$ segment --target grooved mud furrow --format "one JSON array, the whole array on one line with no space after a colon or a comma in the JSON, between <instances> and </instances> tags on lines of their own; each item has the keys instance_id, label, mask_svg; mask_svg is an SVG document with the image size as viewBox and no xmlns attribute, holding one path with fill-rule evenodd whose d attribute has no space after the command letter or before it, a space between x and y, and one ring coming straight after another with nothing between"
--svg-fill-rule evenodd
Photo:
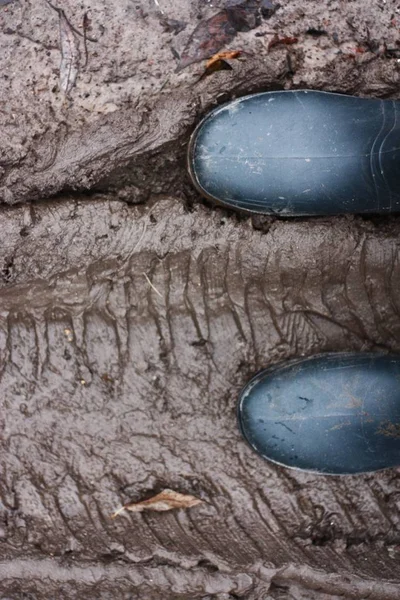
<instances>
[{"instance_id":1,"label":"grooved mud furrow","mask_svg":"<svg viewBox=\"0 0 400 600\"><path fill-rule=\"evenodd\" d=\"M224 396L224 389L235 381L235 374L240 363L246 343L242 328L239 324L237 314L228 295L225 283L225 274L227 266L227 259L226 254L213 248L203 250L200 258L201 266L202 285L205 305L205 312L208 323L208 339L212 361L218 378L218 396Z\"/></svg>"},{"instance_id":2,"label":"grooved mud furrow","mask_svg":"<svg viewBox=\"0 0 400 600\"><path fill-rule=\"evenodd\" d=\"M10 383L14 388L14 395L27 398L34 392L36 385L36 379L38 364L37 343L34 320L27 314L14 314L9 315L8 324L8 334L10 353L10 358L7 371L10 378Z\"/></svg>"},{"instance_id":3,"label":"grooved mud furrow","mask_svg":"<svg viewBox=\"0 0 400 600\"><path fill-rule=\"evenodd\" d=\"M113 322L110 318L107 318L107 313L97 314L92 310L85 312L85 351L87 358L87 365L93 377L95 376L111 390L120 377L120 368L121 360L119 342L117 331Z\"/></svg>"},{"instance_id":4,"label":"grooved mud furrow","mask_svg":"<svg viewBox=\"0 0 400 600\"><path fill-rule=\"evenodd\" d=\"M150 566L130 567L120 564L106 566L94 564L57 566L50 559L39 562L32 560L21 561L13 566L0 562L0 571L2 578L2 586L12 593L14 577L23 580L22 593L29 594L37 589L44 596L48 585L57 585L58 597L63 600L72 597L68 594L74 591L70 584L72 576L86 597L93 600L99 597L99 593L112 594L124 593L127 589L133 598L147 597L151 600L156 600L164 593L189 600L188 587L197 596L210 592L221 598L230 592L234 593L241 597L253 587L252 577L244 573L233 575L229 573L210 573L204 568L186 569L165 565L155 568ZM207 583L203 583L206 575Z\"/></svg>"},{"instance_id":5,"label":"grooved mud furrow","mask_svg":"<svg viewBox=\"0 0 400 600\"><path fill-rule=\"evenodd\" d=\"M400 225L393 221L390 235L355 219L287 223L275 222L265 235L231 218L225 222L223 239L220 233L220 212L199 208L189 213L173 200L163 199L149 209L99 201L77 206L70 218L64 203L35 208L36 220L28 237L13 236L14 211L5 214L5 227L10 230L7 252L26 257L24 268L16 267L13 283L0 283L1 325L0 345L1 369L0 390L5 409L0 415L1 449L5 477L1 479L0 530L5 532L0 549L4 558L42 558L51 551L59 578L64 579L62 561L110 563L110 569L128 569L137 574L146 561L159 569L198 568L229 593L256 593L262 579L260 572L240 588L225 573L227 568L247 569L256 564L276 570L288 564L303 565L397 581L395 553L400 535L398 511L398 475L395 470L366 476L338 479L284 470L258 458L239 436L236 420L237 393L255 371L287 358L327 351L381 347L390 329L390 347L400 351L397 300L399 250L395 233L400 233ZM200 497L205 503L182 514L126 514L112 521L109 515L126 501L139 500L167 486ZM109 590L108 574L101 572L95 581L78 583L89 598L94 589ZM39 277L37 270L43 257L42 242L53 258ZM62 218L62 237L43 236ZM83 240L89 231L97 243L85 250ZM135 585L146 595L147 585L141 577ZM168 214L168 220L160 221L160 213ZM304 585L297 579L287 585Z\"/></svg>"},{"instance_id":6,"label":"grooved mud furrow","mask_svg":"<svg viewBox=\"0 0 400 600\"><path fill-rule=\"evenodd\" d=\"M400 337L400 323L398 306L392 302L392 295L391 280L398 282L400 266L398 260L398 250L394 248L392 241L386 239L384 243L377 243L377 240L371 239L367 241L366 250L366 260L368 260L368 266L366 270L366 284L371 301L382 338L390 346ZM374 274L379 272L381 281L381 286L376 286L373 284Z\"/></svg>"},{"instance_id":7,"label":"grooved mud furrow","mask_svg":"<svg viewBox=\"0 0 400 600\"><path fill-rule=\"evenodd\" d=\"M77 350L73 326L71 317L68 313L53 310L42 317L38 324L45 328L45 334L41 342L46 345L43 354L46 362L42 362L41 375L45 383L46 395L50 398L57 398L57 405L61 411L63 406L68 411L75 393L76 389L80 384L79 371L79 358Z\"/></svg>"}]
</instances>

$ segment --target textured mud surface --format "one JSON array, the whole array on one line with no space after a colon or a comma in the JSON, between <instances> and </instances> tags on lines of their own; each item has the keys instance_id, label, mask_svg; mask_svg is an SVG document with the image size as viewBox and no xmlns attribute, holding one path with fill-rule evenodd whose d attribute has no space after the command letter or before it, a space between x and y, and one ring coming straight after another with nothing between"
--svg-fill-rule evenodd
<instances>
[{"instance_id":1,"label":"textured mud surface","mask_svg":"<svg viewBox=\"0 0 400 600\"><path fill-rule=\"evenodd\" d=\"M180 58L189 50L192 55L199 45L190 38L196 26L236 0L141 0L110 3L105 0L69 1L65 14L71 25L82 32L85 12L90 20L90 38L97 42L87 41L87 66L83 39L75 34L75 42L81 56L76 84L67 101L60 89L60 62L59 15L45 1L19 0L0 8L2 67L2 84L0 88L0 124L2 135L0 155L0 197L6 204L39 199L67 188L78 190L117 187L128 201L144 200L151 194L170 191L182 195L182 170L179 165L188 136L198 118L217 103L252 91L286 88L309 88L394 98L398 90L400 67L397 57L400 17L396 3L380 1L369 3L359 0L315 1L283 0L274 15L248 31L239 31L229 47L244 50L242 61L234 61L233 71L222 71L198 81L204 70L204 60L176 73ZM275 35L299 39L295 45L269 47ZM315 36L305 33L311 29L323 30L327 35Z\"/></svg>"},{"instance_id":2,"label":"textured mud surface","mask_svg":"<svg viewBox=\"0 0 400 600\"><path fill-rule=\"evenodd\" d=\"M398 470L353 477L319 477L279 468L257 458L238 434L235 412L238 393L253 373L278 361L325 351L358 350L400 350L400 220L347 218L288 221L243 218L204 205L190 189L183 167L187 137L200 116L218 101L256 90L301 87L397 98L399 67L394 49L399 35L395 2L282 2L278 12L252 29L238 33L229 47L245 49L245 60L199 81L205 61L174 71L196 25L222 9L226 3L198 1L142 2L69 2L66 15L78 29L87 10L91 21L88 63L81 71L67 101L59 90L60 55L57 13L46 3L22 1L0 6L2 62L0 167L3 204L1 212L0 279L0 597L4 599L216 599L277 600L398 599L400 582L400 482ZM123 503L142 499L167 487L201 498L205 503L186 511L122 515L113 522L109 515ZM275 33L299 38L296 45L267 48ZM183 21L186 27L175 35L166 19ZM311 27L327 30L328 35L314 36L304 33Z\"/></svg>"},{"instance_id":3,"label":"textured mud surface","mask_svg":"<svg viewBox=\"0 0 400 600\"><path fill-rule=\"evenodd\" d=\"M1 304L2 476L1 487L2 509L2 589L46 596L55 586L60 597L183 597L279 597L279 588L294 585L328 592L338 590L335 575L339 574L342 595L362 599L375 578L376 598L398 597L399 518L398 514L399 480L396 471L347 478L317 477L277 468L259 459L240 438L234 415L239 390L255 370L286 358L333 350L400 349L398 221L385 222L385 227L351 219L273 224L267 234L254 230L251 225L198 206L191 213L168 198L151 207L130 207L118 201L94 200L77 203L66 198L56 203L4 210L2 218L6 246L0 251L4 277L0 292ZM137 499L167 486L197 496L207 502L186 512L123 516L112 522L109 515L122 503Z\"/></svg>"}]
</instances>

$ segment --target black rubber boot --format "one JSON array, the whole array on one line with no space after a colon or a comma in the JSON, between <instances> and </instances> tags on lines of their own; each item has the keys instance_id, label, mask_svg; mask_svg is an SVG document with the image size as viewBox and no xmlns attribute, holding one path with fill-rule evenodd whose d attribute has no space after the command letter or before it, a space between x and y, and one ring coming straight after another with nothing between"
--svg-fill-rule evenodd
<instances>
[{"instance_id":1,"label":"black rubber boot","mask_svg":"<svg viewBox=\"0 0 400 600\"><path fill-rule=\"evenodd\" d=\"M327 354L282 364L256 375L242 391L238 409L239 426L244 437L256 452L263 457L284 466L330 474L350 474L374 471L400 465L400 355L362 354Z\"/></svg>"},{"instance_id":2,"label":"black rubber boot","mask_svg":"<svg viewBox=\"0 0 400 600\"><path fill-rule=\"evenodd\" d=\"M191 177L199 192L211 200L229 207L251 212L286 216L327 215L350 213L373 214L389 214L400 210L400 102L385 100L360 98L330 93L311 91L282 91L262 93L240 98L214 110L199 124L191 139L188 160Z\"/></svg>"}]
</instances>

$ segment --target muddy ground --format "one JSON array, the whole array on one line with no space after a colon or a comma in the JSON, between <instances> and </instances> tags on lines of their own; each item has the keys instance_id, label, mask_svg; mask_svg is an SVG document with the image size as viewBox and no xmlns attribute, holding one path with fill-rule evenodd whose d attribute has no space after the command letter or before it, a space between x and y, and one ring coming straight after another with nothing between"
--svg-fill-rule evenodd
<instances>
[{"instance_id":1,"label":"muddy ground","mask_svg":"<svg viewBox=\"0 0 400 600\"><path fill-rule=\"evenodd\" d=\"M332 350L400 350L400 220L395 217L280 220L236 215L203 202L190 186L185 169L185 151L190 133L207 109L236 96L259 90L307 88L386 98L399 98L400 7L394 2L280 0L280 8L268 19L260 17L257 6L225 48L244 50L240 60L231 61L232 68L203 77L205 59L176 71L182 56L199 56L193 29L227 7L227 0L74 1L62 5L69 24L97 41L87 41L87 66L84 39L75 32L72 48L80 52L76 82L65 95L60 77L60 15L44 0L0 3L1 34L0 149L1 244L0 249L0 453L0 592L2 600L70 599L221 600L332 600L345 599L392 600L400 598L400 478L397 470L353 477L322 477L277 467L258 458L240 437L234 412L239 390L257 370L286 359ZM204 499L204 504L178 512L109 515L123 503L147 498L166 487ZM275 34L298 41L268 48Z\"/></svg>"}]
</instances>

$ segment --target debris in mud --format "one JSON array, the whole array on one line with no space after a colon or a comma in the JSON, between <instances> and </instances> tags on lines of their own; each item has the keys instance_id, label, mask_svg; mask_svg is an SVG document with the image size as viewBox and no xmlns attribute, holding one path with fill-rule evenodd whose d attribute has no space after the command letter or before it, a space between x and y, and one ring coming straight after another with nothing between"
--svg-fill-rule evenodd
<instances>
[{"instance_id":1,"label":"debris in mud","mask_svg":"<svg viewBox=\"0 0 400 600\"><path fill-rule=\"evenodd\" d=\"M294 44L298 42L298 38L296 37L286 37L280 38L276 33L270 42L269 42L268 46L268 50L269 50L274 47L280 45L290 45Z\"/></svg>"},{"instance_id":2,"label":"debris in mud","mask_svg":"<svg viewBox=\"0 0 400 600\"><path fill-rule=\"evenodd\" d=\"M327 36L328 34L327 30L315 28L312 27L308 29L307 28L306 35L310 35L315 38L317 38L323 36Z\"/></svg>"},{"instance_id":3,"label":"debris in mud","mask_svg":"<svg viewBox=\"0 0 400 600\"><path fill-rule=\"evenodd\" d=\"M165 32L170 33L174 33L172 34L176 35L185 29L187 25L187 23L183 21L181 21L174 19L163 18L160 22Z\"/></svg>"},{"instance_id":4,"label":"debris in mud","mask_svg":"<svg viewBox=\"0 0 400 600\"><path fill-rule=\"evenodd\" d=\"M207 61L204 73L201 76L199 81L215 72L223 70L232 70L231 65L226 60L232 59L236 59L242 54L242 50L233 50L231 51L226 51L220 52L216 54Z\"/></svg>"},{"instance_id":5,"label":"debris in mud","mask_svg":"<svg viewBox=\"0 0 400 600\"><path fill-rule=\"evenodd\" d=\"M205 69L204 73L202 74L198 80L199 81L203 80L206 77L216 72L224 70L232 70L232 66L226 61L222 59L214 61L211 66Z\"/></svg>"},{"instance_id":6,"label":"debris in mud","mask_svg":"<svg viewBox=\"0 0 400 600\"><path fill-rule=\"evenodd\" d=\"M150 279L146 273L144 271L143 274L147 282L152 289L161 297L162 297L162 295L159 291L152 283Z\"/></svg>"},{"instance_id":7,"label":"debris in mud","mask_svg":"<svg viewBox=\"0 0 400 600\"><path fill-rule=\"evenodd\" d=\"M3 6L14 2L16 0L0 0L0 6Z\"/></svg>"},{"instance_id":8,"label":"debris in mud","mask_svg":"<svg viewBox=\"0 0 400 600\"><path fill-rule=\"evenodd\" d=\"M399 59L400 57L400 41L395 41L396 47L388 47L385 43L384 49L384 53L387 58L392 58Z\"/></svg>"},{"instance_id":9,"label":"debris in mud","mask_svg":"<svg viewBox=\"0 0 400 600\"><path fill-rule=\"evenodd\" d=\"M237 32L247 32L255 28L260 25L259 6L258 0L246 0L243 2L239 2L236 0L232 0L229 4L227 3L225 10L227 11L229 19Z\"/></svg>"},{"instance_id":10,"label":"debris in mud","mask_svg":"<svg viewBox=\"0 0 400 600\"><path fill-rule=\"evenodd\" d=\"M274 3L270 0L262 0L261 5L261 14L264 19L268 19L272 17L275 12L280 8L280 4L276 3L277 4Z\"/></svg>"},{"instance_id":11,"label":"debris in mud","mask_svg":"<svg viewBox=\"0 0 400 600\"><path fill-rule=\"evenodd\" d=\"M98 40L88 36L87 31L91 29L90 20L87 12L84 13L82 26L83 28L83 33L78 30L69 22L64 11L51 3L50 0L46 0L47 4L59 14L59 23L61 50L62 57L60 67L60 88L63 93L68 96L75 84L79 71L80 56L79 45L75 35L82 36L85 53L85 60L83 67L87 66L88 58L87 41L97 42Z\"/></svg>"},{"instance_id":12,"label":"debris in mud","mask_svg":"<svg viewBox=\"0 0 400 600\"><path fill-rule=\"evenodd\" d=\"M201 504L203 501L191 495L182 494L169 489L165 489L160 493L150 499L135 503L128 503L116 511L111 518L116 518L122 511L127 510L133 512L142 512L148 510L162 512L177 509L186 509Z\"/></svg>"},{"instance_id":13,"label":"debris in mud","mask_svg":"<svg viewBox=\"0 0 400 600\"><path fill-rule=\"evenodd\" d=\"M59 25L61 49L60 80L60 87L62 92L67 96L68 96L75 84L79 70L80 52L78 43L75 36L74 29L69 22L63 10L55 6L48 0L46 0L50 7L58 13L59 17Z\"/></svg>"},{"instance_id":14,"label":"debris in mud","mask_svg":"<svg viewBox=\"0 0 400 600\"><path fill-rule=\"evenodd\" d=\"M206 65L206 69L209 69L214 64L220 60L224 60L235 59L239 57L242 53L242 51L240 50L232 50L230 51L226 51L220 52L216 54L207 61Z\"/></svg>"},{"instance_id":15,"label":"debris in mud","mask_svg":"<svg viewBox=\"0 0 400 600\"><path fill-rule=\"evenodd\" d=\"M188 42L182 53L180 61L176 70L177 72L192 64L211 57L217 53L223 47L232 42L238 32L245 32L255 28L260 24L258 3L254 0L230 5L207 20L200 22L190 37Z\"/></svg>"},{"instance_id":16,"label":"debris in mud","mask_svg":"<svg viewBox=\"0 0 400 600\"><path fill-rule=\"evenodd\" d=\"M85 60L83 65L84 69L87 66L88 60L87 35L87 32L90 28L90 20L87 12L85 12L83 17L83 21L82 25L83 29L83 39L85 55Z\"/></svg>"},{"instance_id":17,"label":"debris in mud","mask_svg":"<svg viewBox=\"0 0 400 600\"><path fill-rule=\"evenodd\" d=\"M79 62L80 56L79 47L72 29L62 10L59 15L60 21L59 25L60 29L61 52L62 58L60 68L60 86L65 95L68 95L74 86L76 81L79 70Z\"/></svg>"},{"instance_id":18,"label":"debris in mud","mask_svg":"<svg viewBox=\"0 0 400 600\"><path fill-rule=\"evenodd\" d=\"M161 14L164 14L164 12L161 8L159 2L159 0L154 0L154 2L159 10L160 10Z\"/></svg>"}]
</instances>

